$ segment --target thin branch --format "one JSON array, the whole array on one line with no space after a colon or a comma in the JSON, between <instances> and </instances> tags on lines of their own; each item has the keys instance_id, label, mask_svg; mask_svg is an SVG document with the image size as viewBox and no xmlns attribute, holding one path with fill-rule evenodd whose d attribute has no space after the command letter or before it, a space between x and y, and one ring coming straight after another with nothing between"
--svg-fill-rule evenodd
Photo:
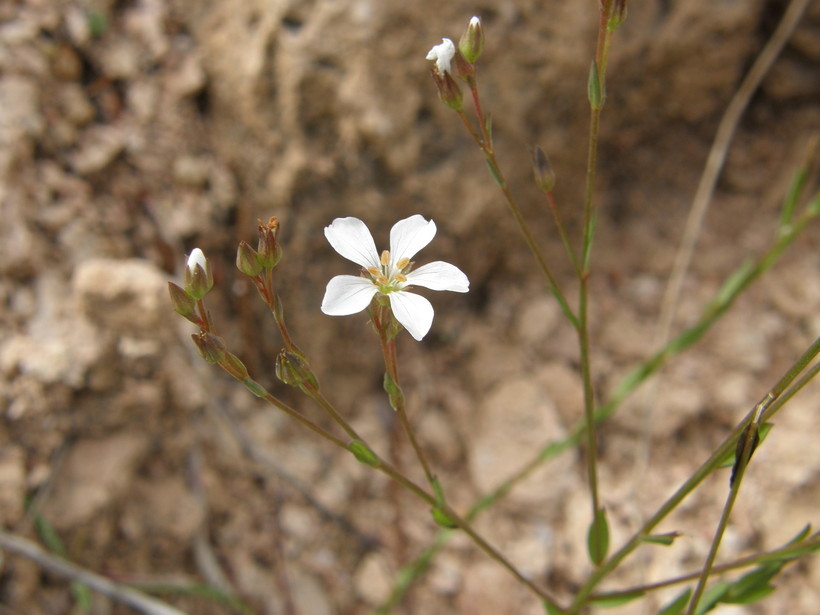
<instances>
[{"instance_id":1,"label":"thin branch","mask_svg":"<svg viewBox=\"0 0 820 615\"><path fill-rule=\"evenodd\" d=\"M51 555L33 542L10 533L0 531L0 547L19 555L29 558L42 568L54 574L82 584L97 592L147 615L186 615L184 612L134 589L116 583L106 578L89 571L61 558Z\"/></svg>"},{"instance_id":2,"label":"thin branch","mask_svg":"<svg viewBox=\"0 0 820 615\"><path fill-rule=\"evenodd\" d=\"M805 12L809 0L792 0L773 34L757 58L727 107L720 122L693 200L683 235L665 291L653 343L654 349L660 349L668 343L682 290L684 280L690 266L703 222L728 153L729 147L741 118L753 95L781 52ZM650 430L652 408L656 405L654 399L660 389L660 378L656 378L645 397L645 433ZM645 469L649 463L648 437L644 437L646 443L638 456L638 475Z\"/></svg>"}]
</instances>

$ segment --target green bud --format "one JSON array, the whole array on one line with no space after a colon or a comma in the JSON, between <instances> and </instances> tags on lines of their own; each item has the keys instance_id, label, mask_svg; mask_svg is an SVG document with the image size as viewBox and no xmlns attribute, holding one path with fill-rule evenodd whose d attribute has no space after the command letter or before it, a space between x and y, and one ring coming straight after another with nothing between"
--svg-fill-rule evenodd
<instances>
[{"instance_id":1,"label":"green bud","mask_svg":"<svg viewBox=\"0 0 820 615\"><path fill-rule=\"evenodd\" d=\"M312 371L306 358L298 353L282 349L277 356L275 370L277 378L284 383L296 387L300 387L308 385L314 388L318 388L318 382L316 377Z\"/></svg>"},{"instance_id":2,"label":"green bud","mask_svg":"<svg viewBox=\"0 0 820 615\"><path fill-rule=\"evenodd\" d=\"M543 192L548 193L552 192L555 184L556 178L554 171L548 158L539 145L532 150L533 167L536 183Z\"/></svg>"},{"instance_id":3,"label":"green bud","mask_svg":"<svg viewBox=\"0 0 820 615\"><path fill-rule=\"evenodd\" d=\"M474 64L478 59L483 51L484 45L484 35L482 26L479 18L475 16L470 21L468 27L460 39L458 47L461 54L469 63Z\"/></svg>"},{"instance_id":4,"label":"green bud","mask_svg":"<svg viewBox=\"0 0 820 615\"><path fill-rule=\"evenodd\" d=\"M607 28L609 32L612 32L618 28L627 18L627 0L614 0L610 16L607 23Z\"/></svg>"},{"instance_id":5,"label":"green bud","mask_svg":"<svg viewBox=\"0 0 820 615\"><path fill-rule=\"evenodd\" d=\"M460 111L462 107L463 96L460 87L449 72L439 72L433 69L432 73L440 98L445 105L456 111Z\"/></svg>"},{"instance_id":6,"label":"green bud","mask_svg":"<svg viewBox=\"0 0 820 615\"><path fill-rule=\"evenodd\" d=\"M201 357L207 362L211 364L215 364L223 362L227 355L227 348L224 342L221 338L206 331L201 331L197 334L193 334L192 338Z\"/></svg>"},{"instance_id":7,"label":"green bud","mask_svg":"<svg viewBox=\"0 0 820 615\"><path fill-rule=\"evenodd\" d=\"M377 455L364 443L355 439L348 444L348 448L353 454L358 461L371 467L377 468L381 465L381 461Z\"/></svg>"},{"instance_id":8,"label":"green bud","mask_svg":"<svg viewBox=\"0 0 820 615\"><path fill-rule=\"evenodd\" d=\"M176 284L169 282L168 285L169 293L173 308L179 314L190 321L198 325L199 321L196 315L196 302L188 293Z\"/></svg>"},{"instance_id":9,"label":"green bud","mask_svg":"<svg viewBox=\"0 0 820 615\"><path fill-rule=\"evenodd\" d=\"M244 241L241 241L237 251L236 265L240 272L252 278L258 276L261 272L263 267L259 260L257 252L248 244Z\"/></svg>"},{"instance_id":10,"label":"green bud","mask_svg":"<svg viewBox=\"0 0 820 615\"><path fill-rule=\"evenodd\" d=\"M281 259L283 252L277 238L280 226L277 217L271 217L266 224L258 219L258 245L257 249L259 262L262 268L269 270L274 268Z\"/></svg>"},{"instance_id":11,"label":"green bud","mask_svg":"<svg viewBox=\"0 0 820 615\"><path fill-rule=\"evenodd\" d=\"M204 254L199 248L195 248L188 257L183 277L185 291L194 299L201 299L210 291L214 284L212 272L210 265Z\"/></svg>"}]
</instances>

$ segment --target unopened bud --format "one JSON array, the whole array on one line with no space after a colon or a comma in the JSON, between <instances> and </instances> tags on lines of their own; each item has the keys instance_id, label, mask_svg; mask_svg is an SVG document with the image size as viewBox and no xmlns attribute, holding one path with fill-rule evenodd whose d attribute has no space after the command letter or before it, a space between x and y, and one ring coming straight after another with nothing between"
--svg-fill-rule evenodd
<instances>
[{"instance_id":1,"label":"unopened bud","mask_svg":"<svg viewBox=\"0 0 820 615\"><path fill-rule=\"evenodd\" d=\"M223 362L227 355L227 348L224 342L221 338L206 331L201 331L197 334L193 334L192 338L201 357L207 362L211 364L215 364Z\"/></svg>"},{"instance_id":2,"label":"unopened bud","mask_svg":"<svg viewBox=\"0 0 820 615\"><path fill-rule=\"evenodd\" d=\"M434 69L432 73L440 98L445 105L456 111L462 110L462 102L463 98L461 90L458 84L449 72L441 73Z\"/></svg>"},{"instance_id":3,"label":"unopened bud","mask_svg":"<svg viewBox=\"0 0 820 615\"><path fill-rule=\"evenodd\" d=\"M620 26L627 18L627 0L614 0L609 19L607 23L607 28L609 32L612 32Z\"/></svg>"},{"instance_id":4,"label":"unopened bud","mask_svg":"<svg viewBox=\"0 0 820 615\"><path fill-rule=\"evenodd\" d=\"M541 190L546 193L552 192L556 181L556 177L550 161L539 145L532 150L533 169L536 183Z\"/></svg>"},{"instance_id":5,"label":"unopened bud","mask_svg":"<svg viewBox=\"0 0 820 615\"><path fill-rule=\"evenodd\" d=\"M211 268L203 252L199 248L195 248L189 256L186 265L183 278L185 291L194 299L200 299L206 295L211 289L214 283Z\"/></svg>"},{"instance_id":6,"label":"unopened bud","mask_svg":"<svg viewBox=\"0 0 820 615\"><path fill-rule=\"evenodd\" d=\"M195 300L183 289L174 283L168 282L169 293L173 308L179 314L190 321L196 323L200 322L196 316L196 312L195 308L196 304Z\"/></svg>"},{"instance_id":7,"label":"unopened bud","mask_svg":"<svg viewBox=\"0 0 820 615\"><path fill-rule=\"evenodd\" d=\"M260 219L258 222L258 245L257 249L259 262L264 269L273 269L281 259L282 255L282 248L277 239L280 225L277 217L270 217L267 223L263 223Z\"/></svg>"},{"instance_id":8,"label":"unopened bud","mask_svg":"<svg viewBox=\"0 0 820 615\"><path fill-rule=\"evenodd\" d=\"M261 272L263 267L259 260L257 252L248 244L245 241L241 241L237 251L236 265L240 272L252 278L258 276Z\"/></svg>"},{"instance_id":9,"label":"unopened bud","mask_svg":"<svg viewBox=\"0 0 820 615\"><path fill-rule=\"evenodd\" d=\"M462 55L469 63L474 64L478 59L483 51L484 45L484 35L482 26L479 18L475 15L470 21L468 27L462 36L459 42L458 48Z\"/></svg>"},{"instance_id":10,"label":"unopened bud","mask_svg":"<svg viewBox=\"0 0 820 615\"><path fill-rule=\"evenodd\" d=\"M313 388L318 388L318 382L308 363L307 359L298 353L282 349L277 357L275 369L277 378L286 384L296 387L301 387L309 384Z\"/></svg>"}]
</instances>

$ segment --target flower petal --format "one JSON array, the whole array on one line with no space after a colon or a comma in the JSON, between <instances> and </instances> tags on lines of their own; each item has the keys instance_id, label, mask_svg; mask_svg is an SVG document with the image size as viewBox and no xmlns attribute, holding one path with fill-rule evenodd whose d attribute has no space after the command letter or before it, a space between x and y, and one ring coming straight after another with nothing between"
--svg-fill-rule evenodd
<instances>
[{"instance_id":1,"label":"flower petal","mask_svg":"<svg viewBox=\"0 0 820 615\"><path fill-rule=\"evenodd\" d=\"M326 238L334 249L342 256L366 268L380 266L379 256L372 236L364 222L354 217L336 218L324 231Z\"/></svg>"},{"instance_id":2,"label":"flower petal","mask_svg":"<svg viewBox=\"0 0 820 615\"><path fill-rule=\"evenodd\" d=\"M407 285L423 286L430 289L439 291L443 290L463 293L469 291L469 281L466 275L459 269L452 264L441 261L435 261L410 272L407 276Z\"/></svg>"},{"instance_id":3,"label":"flower petal","mask_svg":"<svg viewBox=\"0 0 820 615\"><path fill-rule=\"evenodd\" d=\"M396 318L417 341L421 341L431 327L434 315L433 307L427 299L416 294L402 291L388 293L392 310Z\"/></svg>"},{"instance_id":4,"label":"flower petal","mask_svg":"<svg viewBox=\"0 0 820 615\"><path fill-rule=\"evenodd\" d=\"M437 69L441 75L445 72L451 72L451 62L455 54L456 49L453 41L447 38L443 38L442 43L433 47L427 54L426 59L435 61Z\"/></svg>"},{"instance_id":5,"label":"flower petal","mask_svg":"<svg viewBox=\"0 0 820 615\"><path fill-rule=\"evenodd\" d=\"M197 265L201 266L203 270L206 270L207 264L206 258L202 250L198 248L194 248L190 254L187 260L186 267L193 273Z\"/></svg>"},{"instance_id":6,"label":"flower petal","mask_svg":"<svg viewBox=\"0 0 820 615\"><path fill-rule=\"evenodd\" d=\"M335 316L342 316L357 313L365 309L369 304L373 296L377 291L376 286L370 281L364 278L346 275L340 275L331 279L327 285L325 295L322 302L321 309L324 314Z\"/></svg>"},{"instance_id":7,"label":"flower petal","mask_svg":"<svg viewBox=\"0 0 820 615\"><path fill-rule=\"evenodd\" d=\"M430 242L436 234L436 226L434 222L425 220L423 216L417 214L398 222L392 227L390 234L390 251L392 263L396 263L404 258L410 259Z\"/></svg>"}]
</instances>

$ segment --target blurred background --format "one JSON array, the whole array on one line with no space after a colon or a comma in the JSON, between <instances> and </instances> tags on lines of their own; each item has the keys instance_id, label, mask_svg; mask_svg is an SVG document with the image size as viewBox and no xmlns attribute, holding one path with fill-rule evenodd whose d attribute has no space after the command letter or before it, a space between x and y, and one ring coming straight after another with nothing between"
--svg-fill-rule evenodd
<instances>
[{"instance_id":1,"label":"blurred background","mask_svg":"<svg viewBox=\"0 0 820 615\"><path fill-rule=\"evenodd\" d=\"M437 533L425 506L281 416L197 356L189 338L194 328L171 311L165 283L179 279L187 252L203 248L215 270L216 286L207 299L219 331L260 382L325 426L317 407L276 381L272 364L282 342L264 306L233 265L239 240L255 243L257 218L279 217L284 257L275 274L292 336L310 358L325 393L379 451L419 476L407 447L391 441L394 417L383 394L381 356L364 315L332 319L318 311L327 279L356 269L328 246L322 229L338 216L363 218L381 249L394 222L417 212L436 221L439 234L417 259L452 261L472 280L470 294L430 293L437 316L423 343L400 336L400 367L413 421L457 510L465 510L548 443L565 437L582 415L576 339L552 300L477 150L452 111L440 104L424 55L445 36L457 40L473 14L481 17L487 38L478 76L485 111L492 115L498 159L551 264L572 297L572 270L532 177L528 148L540 144L555 167L557 203L575 238L580 230L588 123L586 82L597 30L597 2L374 0L3 0L0 7L0 521L4 529L38 541L56 534L66 558L91 570L143 586L164 587L158 595L190 614L239 612L190 590L201 583L240 597L259 615L371 612L389 596L398 568L412 561ZM649 354L663 290L700 173L721 114L786 8L782 0L734 2L634 0L612 46L601 135L591 313L596 393L603 399L630 368ZM615 546L632 534L819 334L820 297L817 225L790 248L771 274L750 290L698 348L680 356L664 373L657 398L631 400L602 428L601 479ZM752 101L734 140L678 309L677 331L693 322L730 272L771 244L780 205L820 117L820 5L814 2ZM521 569L565 597L589 571L584 540L589 510L582 459L571 452L546 465L476 524ZM772 436L755 456L721 558L782 545L808 522L820 520L817 386L781 413ZM462 537L456 537L393 613L542 613L536 601ZM674 548L643 551L617 581L638 584L700 567L725 497L727 479L720 473L660 530L684 533ZM0 603L5 614L130 613L128 608L98 596L81 611L68 582L6 552L0 572ZM803 561L780 577L778 593L759 606L724 613L809 613L816 604L820 565ZM645 605L654 612L675 590Z\"/></svg>"}]
</instances>

